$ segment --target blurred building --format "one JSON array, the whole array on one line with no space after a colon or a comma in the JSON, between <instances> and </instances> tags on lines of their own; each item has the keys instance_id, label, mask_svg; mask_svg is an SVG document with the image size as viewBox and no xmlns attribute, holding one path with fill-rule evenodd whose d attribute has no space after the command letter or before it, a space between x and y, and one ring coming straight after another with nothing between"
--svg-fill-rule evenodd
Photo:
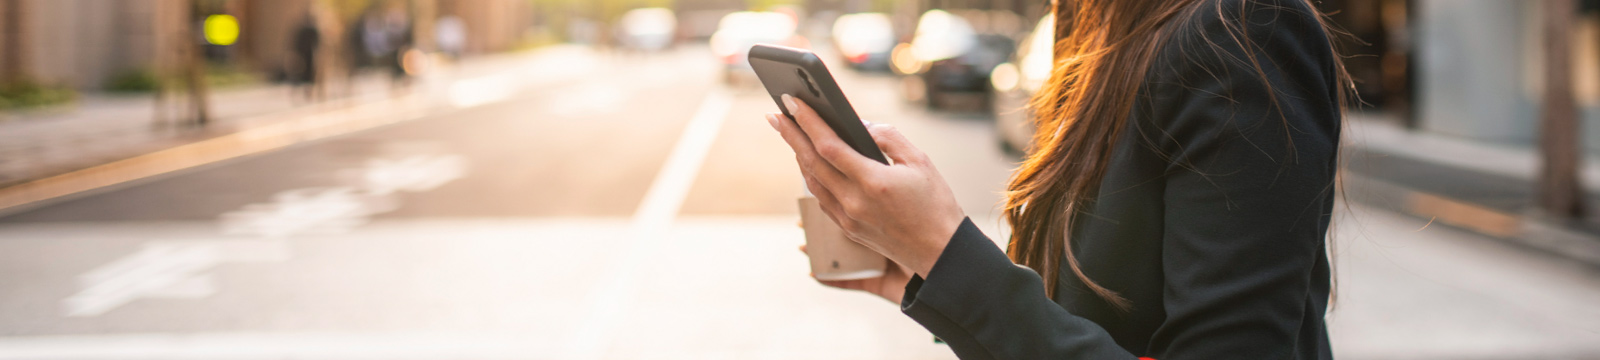
<instances>
[{"instance_id":1,"label":"blurred building","mask_svg":"<svg viewBox=\"0 0 1600 360\"><path fill-rule=\"evenodd\" d=\"M279 69L287 57L289 37L294 29L307 19L312 0L251 0L198 2L190 0L0 0L0 54L1 81L27 80L91 90L101 88L111 76L130 71L159 71L172 68L181 63L181 47L200 41L198 36L186 32L186 25L199 21L198 13L226 13L239 19L240 30L238 42L226 51L227 59L249 69Z\"/></svg>"},{"instance_id":2,"label":"blurred building","mask_svg":"<svg viewBox=\"0 0 1600 360\"><path fill-rule=\"evenodd\" d=\"M176 52L162 50L175 48L188 2L179 0L0 0L0 82L25 80L82 88L99 88L108 77L126 69L147 68L177 60Z\"/></svg>"},{"instance_id":3,"label":"blurred building","mask_svg":"<svg viewBox=\"0 0 1600 360\"><path fill-rule=\"evenodd\" d=\"M1336 10L1334 17L1341 26L1368 44L1348 44L1345 55L1357 55L1346 60L1364 100L1382 111L1389 111L1409 128L1499 145L1531 147L1537 144L1544 85L1544 42L1539 1L1469 0L1341 0L1322 3L1325 10ZM1580 109L1584 146L1590 154L1600 155L1600 16L1592 11L1582 11L1573 30L1573 84Z\"/></svg>"},{"instance_id":4,"label":"blurred building","mask_svg":"<svg viewBox=\"0 0 1600 360\"><path fill-rule=\"evenodd\" d=\"M0 0L0 82L24 80L88 90L101 89L112 76L131 71L161 71L181 65L181 47L201 41L198 36L186 33L186 25L198 23L206 14L229 14L238 19L240 29L237 44L206 49L214 62L223 62L236 67L265 74L281 74L291 56L292 34L309 21L316 24L328 49L344 50L339 46L352 25L364 12L386 5L401 6L410 17L415 46L432 50L432 20L442 16L457 16L466 27L464 52L471 54L511 50L522 44L534 19L529 1L519 0L43 0ZM338 13L341 8L355 9L349 13Z\"/></svg>"}]
</instances>

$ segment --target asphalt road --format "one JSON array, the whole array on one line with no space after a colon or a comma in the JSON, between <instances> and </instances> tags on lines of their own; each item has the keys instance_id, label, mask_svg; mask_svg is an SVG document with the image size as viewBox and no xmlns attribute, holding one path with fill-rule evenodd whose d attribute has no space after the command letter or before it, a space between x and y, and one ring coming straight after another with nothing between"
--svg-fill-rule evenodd
<instances>
[{"instance_id":1,"label":"asphalt road","mask_svg":"<svg viewBox=\"0 0 1600 360\"><path fill-rule=\"evenodd\" d=\"M882 299L820 287L808 279L794 202L802 186L790 152L760 116L777 109L760 89L719 85L719 67L703 47L688 46L665 54L627 55L568 50L556 64L584 64L525 76L551 76L543 86L485 95L495 99L383 127L208 165L99 191L0 218L0 359L221 359L728 358L814 359L819 358L952 359L948 349ZM1337 352L1343 358L1600 358L1600 271L1419 220L1353 206L1338 221L1339 297L1330 321ZM835 68L835 74L864 118L896 125L936 161L968 213L998 240L1004 236L994 209L1014 159L999 153L989 122L981 117L931 113L900 100L894 77ZM480 67L482 79L494 79L522 57Z\"/></svg>"}]
</instances>

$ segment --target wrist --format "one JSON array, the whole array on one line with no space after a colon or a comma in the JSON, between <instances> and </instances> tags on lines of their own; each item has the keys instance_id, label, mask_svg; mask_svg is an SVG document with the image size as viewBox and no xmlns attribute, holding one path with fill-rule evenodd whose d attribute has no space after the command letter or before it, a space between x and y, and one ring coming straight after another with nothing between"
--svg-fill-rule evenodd
<instances>
[{"instance_id":1,"label":"wrist","mask_svg":"<svg viewBox=\"0 0 1600 360\"><path fill-rule=\"evenodd\" d=\"M895 279L899 281L891 282L886 282L883 284L884 288L879 294L879 296L892 303L899 304L904 297L904 289L910 278L906 278L904 279Z\"/></svg>"},{"instance_id":2,"label":"wrist","mask_svg":"<svg viewBox=\"0 0 1600 360\"><path fill-rule=\"evenodd\" d=\"M923 246L919 248L916 264L912 266L913 271L926 279L959 227L967 219L963 214L955 217L954 221L942 221L930 235L924 237Z\"/></svg>"}]
</instances>

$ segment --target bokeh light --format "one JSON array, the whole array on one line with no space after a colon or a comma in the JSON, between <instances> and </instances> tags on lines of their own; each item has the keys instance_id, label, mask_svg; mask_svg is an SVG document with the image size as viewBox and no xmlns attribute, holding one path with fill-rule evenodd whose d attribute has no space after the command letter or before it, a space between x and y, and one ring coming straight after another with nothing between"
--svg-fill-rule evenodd
<instances>
[{"instance_id":1,"label":"bokeh light","mask_svg":"<svg viewBox=\"0 0 1600 360\"><path fill-rule=\"evenodd\" d=\"M206 17L203 24L204 39L210 44L221 46L233 45L238 40L240 33L240 28L237 20L234 16L225 14L214 14Z\"/></svg>"}]
</instances>

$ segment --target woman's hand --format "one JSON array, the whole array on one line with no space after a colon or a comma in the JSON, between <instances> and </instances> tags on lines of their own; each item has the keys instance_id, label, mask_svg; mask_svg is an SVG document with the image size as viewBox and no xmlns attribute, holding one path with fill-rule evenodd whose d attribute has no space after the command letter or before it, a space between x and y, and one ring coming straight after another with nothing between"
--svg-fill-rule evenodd
<instances>
[{"instance_id":1,"label":"woman's hand","mask_svg":"<svg viewBox=\"0 0 1600 360\"><path fill-rule=\"evenodd\" d=\"M903 300L904 290L911 277L911 272L899 264L889 261L884 270L884 275L880 277L855 280L816 280L827 286L843 289L865 291L879 296L893 303L898 304ZM806 245L800 245L800 250L806 253Z\"/></svg>"},{"instance_id":2,"label":"woman's hand","mask_svg":"<svg viewBox=\"0 0 1600 360\"><path fill-rule=\"evenodd\" d=\"M870 125L869 130L876 143L893 164L885 165L859 154L841 139L809 106L788 94L781 98L796 121L784 121L781 114L768 115L768 119L794 151L808 187L817 198L824 212L841 227L850 238L925 277L957 228L965 217L948 186L926 156L890 125Z\"/></svg>"}]
</instances>

